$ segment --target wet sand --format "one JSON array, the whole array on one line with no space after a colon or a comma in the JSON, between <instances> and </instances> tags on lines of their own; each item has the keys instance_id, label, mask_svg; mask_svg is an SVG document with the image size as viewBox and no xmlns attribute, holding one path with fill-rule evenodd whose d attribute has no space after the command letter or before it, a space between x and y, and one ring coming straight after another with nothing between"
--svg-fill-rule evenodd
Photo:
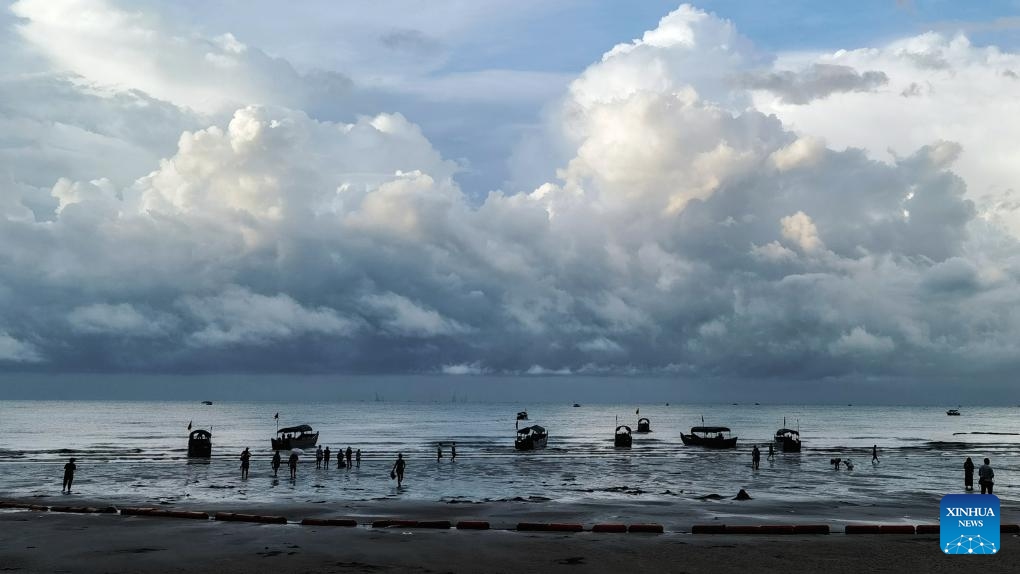
<instances>
[{"instance_id":1,"label":"wet sand","mask_svg":"<svg viewBox=\"0 0 1020 574\"><path fill-rule=\"evenodd\" d=\"M0 515L0 570L15 572L360 572L365 573L492 572L626 572L630 571L697 572L955 572L977 568L984 573L1015 572L1020 565L1020 536L1004 536L1000 555L977 557L944 556L938 550L938 536L891 535L877 536L754 536L667 534L662 535L608 534L534 534L497 530L477 532L260 525L135 517L4 511Z\"/></svg>"},{"instance_id":2,"label":"wet sand","mask_svg":"<svg viewBox=\"0 0 1020 574\"><path fill-rule=\"evenodd\" d=\"M599 522L660 523L669 531L688 532L693 524L829 524L835 531L850 523L933 524L938 522L940 498L921 494L865 504L832 498L807 501L793 501L758 495L751 490L752 501L733 501L734 492L720 492L716 498L666 498L658 501L581 499L573 501L553 501L541 497L491 502L455 501L429 501L393 499L343 502L312 496L305 502L186 502L164 505L147 497L123 498L92 497L79 494L26 497L13 497L0 492L0 500L15 500L29 504L107 507L156 507L168 509L283 515L293 522L306 518L333 517L354 518L361 522L383 519L445 520L487 520L494 528L509 529L522 521L577 522L588 525ZM1001 523L1020 523L1020 505L1003 499Z\"/></svg>"}]
</instances>

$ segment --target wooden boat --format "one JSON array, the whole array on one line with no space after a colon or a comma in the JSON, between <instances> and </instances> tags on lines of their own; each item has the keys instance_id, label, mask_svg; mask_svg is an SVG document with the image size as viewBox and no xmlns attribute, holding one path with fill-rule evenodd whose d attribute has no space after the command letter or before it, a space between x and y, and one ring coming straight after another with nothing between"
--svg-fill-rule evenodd
<instances>
[{"instance_id":1,"label":"wooden boat","mask_svg":"<svg viewBox=\"0 0 1020 574\"><path fill-rule=\"evenodd\" d=\"M637 431L635 432L642 433L647 433L651 432L650 425L650 420L647 418L640 418L637 425Z\"/></svg>"},{"instance_id":2,"label":"wooden boat","mask_svg":"<svg viewBox=\"0 0 1020 574\"><path fill-rule=\"evenodd\" d=\"M690 435L681 433L681 439L684 444L690 446L700 446L706 448L721 449L736 448L737 438L730 436L730 429L726 427L716 427L701 426L697 427L692 427Z\"/></svg>"},{"instance_id":3,"label":"wooden boat","mask_svg":"<svg viewBox=\"0 0 1020 574\"><path fill-rule=\"evenodd\" d=\"M213 405L213 402L211 401L205 400L207 401L202 401L202 404L205 405Z\"/></svg>"},{"instance_id":4,"label":"wooden boat","mask_svg":"<svg viewBox=\"0 0 1020 574\"><path fill-rule=\"evenodd\" d=\"M957 409L950 409L945 412L949 416L960 416L961 414L959 410Z\"/></svg>"},{"instance_id":5,"label":"wooden boat","mask_svg":"<svg viewBox=\"0 0 1020 574\"><path fill-rule=\"evenodd\" d=\"M621 448L630 448L632 445L632 432L630 426L620 425L615 429L614 443L614 447Z\"/></svg>"},{"instance_id":6,"label":"wooden boat","mask_svg":"<svg viewBox=\"0 0 1020 574\"><path fill-rule=\"evenodd\" d=\"M799 431L786 428L781 428L776 431L774 441L779 450L783 452L801 452L801 441Z\"/></svg>"},{"instance_id":7,"label":"wooden boat","mask_svg":"<svg viewBox=\"0 0 1020 574\"><path fill-rule=\"evenodd\" d=\"M577 403L574 403L573 406L574 408L578 408L582 406L581 405Z\"/></svg>"},{"instance_id":8,"label":"wooden boat","mask_svg":"<svg viewBox=\"0 0 1020 574\"><path fill-rule=\"evenodd\" d=\"M272 449L278 451L295 449L308 449L316 446L319 433L314 431L309 425L299 425L297 426L284 428L277 431L278 438L271 438Z\"/></svg>"},{"instance_id":9,"label":"wooden boat","mask_svg":"<svg viewBox=\"0 0 1020 574\"><path fill-rule=\"evenodd\" d=\"M547 444L548 434L544 427L535 425L518 429L515 441L515 450L532 450L540 448L545 448Z\"/></svg>"},{"instance_id":10,"label":"wooden boat","mask_svg":"<svg viewBox=\"0 0 1020 574\"><path fill-rule=\"evenodd\" d=\"M211 432L203 429L196 429L191 432L189 436L188 447L188 457L195 458L211 458Z\"/></svg>"},{"instance_id":11,"label":"wooden boat","mask_svg":"<svg viewBox=\"0 0 1020 574\"><path fill-rule=\"evenodd\" d=\"M527 411L519 411L516 416L516 420L520 421L521 420L528 420L528 415Z\"/></svg>"}]
</instances>

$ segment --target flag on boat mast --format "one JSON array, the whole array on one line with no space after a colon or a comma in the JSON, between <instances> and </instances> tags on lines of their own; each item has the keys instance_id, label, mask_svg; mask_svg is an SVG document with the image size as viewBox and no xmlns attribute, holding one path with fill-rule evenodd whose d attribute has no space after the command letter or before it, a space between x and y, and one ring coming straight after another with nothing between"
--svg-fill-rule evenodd
<instances>
[{"instance_id":1,"label":"flag on boat mast","mask_svg":"<svg viewBox=\"0 0 1020 574\"><path fill-rule=\"evenodd\" d=\"M274 419L278 420L279 416L279 415L278 411L274 416Z\"/></svg>"},{"instance_id":2,"label":"flag on boat mast","mask_svg":"<svg viewBox=\"0 0 1020 574\"><path fill-rule=\"evenodd\" d=\"M189 422L187 429L189 432L192 428L192 425L193 421L194 420L190 421Z\"/></svg>"},{"instance_id":3,"label":"flag on boat mast","mask_svg":"<svg viewBox=\"0 0 1020 574\"><path fill-rule=\"evenodd\" d=\"M638 408L637 407L635 415L636 414L640 415L640 408Z\"/></svg>"}]
</instances>

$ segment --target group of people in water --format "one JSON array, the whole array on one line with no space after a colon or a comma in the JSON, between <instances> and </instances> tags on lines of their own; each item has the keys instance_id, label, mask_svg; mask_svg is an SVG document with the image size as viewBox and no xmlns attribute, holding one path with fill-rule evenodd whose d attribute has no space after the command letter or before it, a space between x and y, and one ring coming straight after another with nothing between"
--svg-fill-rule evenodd
<instances>
[{"instance_id":1,"label":"group of people in water","mask_svg":"<svg viewBox=\"0 0 1020 574\"><path fill-rule=\"evenodd\" d=\"M349 446L336 453L337 468L360 468L362 457L361 449L354 450ZM979 483L982 494L992 494L994 485L994 471L991 466L989 458L984 458L982 466L978 468ZM62 492L70 494L76 468L76 458L70 458L68 463L64 465ZM323 448L320 444L315 453L317 469L328 469L333 455L329 447ZM406 464L401 452L399 453L390 473L391 478L397 481L398 487L402 486ZM964 485L966 491L974 491L973 483L975 466L971 458L967 457L964 463ZM242 481L248 478L251 456L250 449L246 447L240 456ZM293 449L288 459L291 480L296 478L299 459L298 449ZM282 464L281 451L275 451L271 461L274 478ZM830 462L837 471L842 463L849 470L854 470L850 459L832 458ZM755 444L751 452L753 469L758 471L760 464L761 452ZM437 462L441 462L444 457L443 442L437 444ZM452 442L450 449L450 460L455 461L457 454L456 442ZM872 464L879 463L877 444L872 447ZM774 445L769 443L768 459L772 460L775 456Z\"/></svg>"},{"instance_id":2,"label":"group of people in water","mask_svg":"<svg viewBox=\"0 0 1020 574\"><path fill-rule=\"evenodd\" d=\"M978 468L979 478L979 484L981 488L981 494L992 494L994 485L994 471L991 466L989 458L984 458L982 466ZM973 491L973 486L974 464L969 456L964 463L964 482L966 491Z\"/></svg>"}]
</instances>

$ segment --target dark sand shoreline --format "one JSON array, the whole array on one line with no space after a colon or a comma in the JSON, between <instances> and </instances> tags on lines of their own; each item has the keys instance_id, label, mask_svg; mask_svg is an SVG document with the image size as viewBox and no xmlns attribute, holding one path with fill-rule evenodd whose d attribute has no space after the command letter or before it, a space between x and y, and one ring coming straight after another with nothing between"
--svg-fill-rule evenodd
<instances>
[{"instance_id":1,"label":"dark sand shoreline","mask_svg":"<svg viewBox=\"0 0 1020 574\"><path fill-rule=\"evenodd\" d=\"M73 515L48 512L0 511L0 568L14 572L365 572L457 572L628 572L633 571L696 572L957 572L978 567L984 573L1015 572L1020 565L1020 536L1002 535L1002 552L996 556L976 557L943 556L936 535L875 535L755 536L667 534L660 535L580 533L576 534L524 533L501 530L479 532L265 525L102 515Z\"/></svg>"},{"instance_id":2,"label":"dark sand shoreline","mask_svg":"<svg viewBox=\"0 0 1020 574\"><path fill-rule=\"evenodd\" d=\"M0 492L0 499L45 506L143 507L210 512L232 512L284 516L294 523L306 518L353 518L365 524L380 519L442 520L486 520L496 529L511 529L519 522L577 522L588 525L601 522L660 523L667 531L688 532L693 524L827 524L835 530L852 523L913 524L933 524L938 522L939 501L923 498L885 500L866 505L836 500L821 500L794 502L763 498L741 501L732 500L732 493L719 499L677 499L620 501L595 500L561 501L540 500L528 501L463 502L388 499L369 501L251 502L240 504L235 501L162 504L146 498L131 499L65 495L26 497L9 497ZM1003 502L1001 520L1003 524L1020 522L1020 506Z\"/></svg>"}]
</instances>

